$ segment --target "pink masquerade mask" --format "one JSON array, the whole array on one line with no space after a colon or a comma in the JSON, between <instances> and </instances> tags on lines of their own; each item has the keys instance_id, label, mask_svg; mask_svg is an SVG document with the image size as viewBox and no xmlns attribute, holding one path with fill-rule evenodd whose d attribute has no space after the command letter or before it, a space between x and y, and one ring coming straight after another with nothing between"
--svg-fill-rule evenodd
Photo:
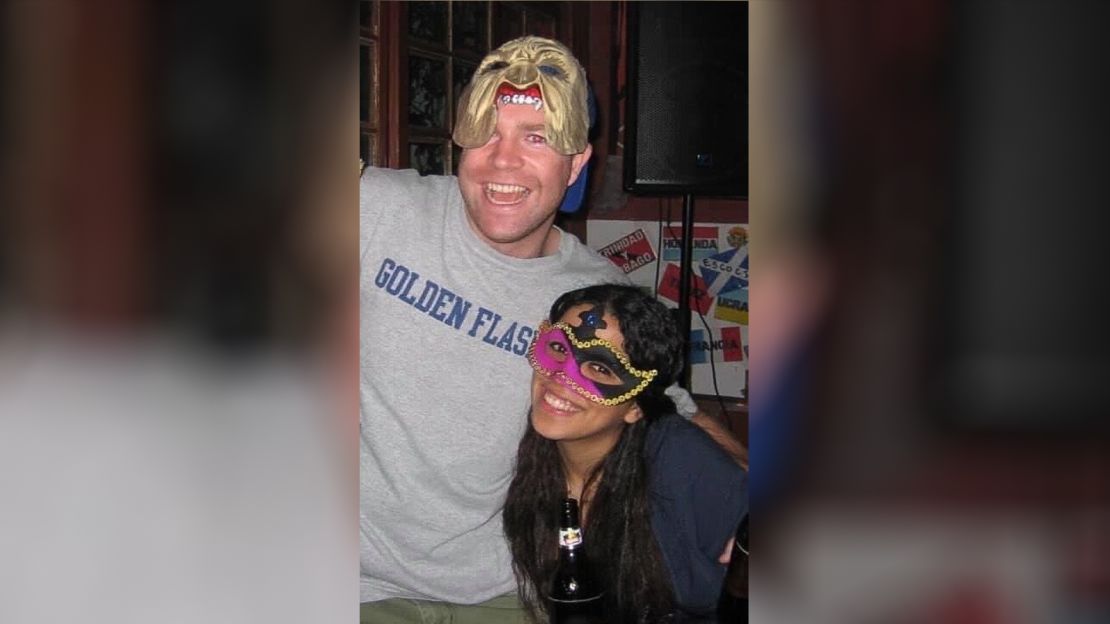
<instances>
[{"instance_id":1,"label":"pink masquerade mask","mask_svg":"<svg viewBox=\"0 0 1110 624\"><path fill-rule=\"evenodd\" d=\"M593 402L609 406L624 403L644 390L657 374L656 370L644 371L633 367L626 356L607 341L594 335L594 329L586 322L576 328L564 322L550 323L545 321L540 324L538 332L528 351L528 359L534 369L539 373L549 377Z\"/></svg>"}]
</instances>

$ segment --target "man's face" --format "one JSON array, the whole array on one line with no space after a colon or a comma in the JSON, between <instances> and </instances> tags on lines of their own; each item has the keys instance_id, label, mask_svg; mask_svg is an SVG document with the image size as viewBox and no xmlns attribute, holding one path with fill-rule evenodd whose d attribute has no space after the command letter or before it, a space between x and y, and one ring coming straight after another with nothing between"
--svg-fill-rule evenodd
<instances>
[{"instance_id":1,"label":"man's face","mask_svg":"<svg viewBox=\"0 0 1110 624\"><path fill-rule=\"evenodd\" d=\"M498 103L496 128L485 146L464 150L458 173L460 187L466 206L468 220L475 233L497 251L513 257L536 257L545 253L545 242L566 189L576 179L592 152L588 145L584 153L568 156L560 155L547 144L543 112L531 105Z\"/></svg>"}]
</instances>

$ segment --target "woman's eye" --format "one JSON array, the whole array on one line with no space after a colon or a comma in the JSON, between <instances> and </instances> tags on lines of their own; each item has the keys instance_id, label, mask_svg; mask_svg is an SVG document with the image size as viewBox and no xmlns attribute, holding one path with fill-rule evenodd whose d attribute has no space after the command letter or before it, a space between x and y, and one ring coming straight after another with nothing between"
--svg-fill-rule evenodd
<instances>
[{"instance_id":1,"label":"woman's eye","mask_svg":"<svg viewBox=\"0 0 1110 624\"><path fill-rule=\"evenodd\" d=\"M535 134L529 134L527 139L530 143L537 144L541 145L546 143L546 138L542 135Z\"/></svg>"},{"instance_id":2,"label":"woman's eye","mask_svg":"<svg viewBox=\"0 0 1110 624\"><path fill-rule=\"evenodd\" d=\"M563 361L566 356L566 347L560 342L553 341L548 343L547 348L548 354L558 361Z\"/></svg>"},{"instance_id":3,"label":"woman's eye","mask_svg":"<svg viewBox=\"0 0 1110 624\"><path fill-rule=\"evenodd\" d=\"M603 378L616 378L616 375L606 366L602 364L594 362L591 362L589 365L592 371Z\"/></svg>"}]
</instances>

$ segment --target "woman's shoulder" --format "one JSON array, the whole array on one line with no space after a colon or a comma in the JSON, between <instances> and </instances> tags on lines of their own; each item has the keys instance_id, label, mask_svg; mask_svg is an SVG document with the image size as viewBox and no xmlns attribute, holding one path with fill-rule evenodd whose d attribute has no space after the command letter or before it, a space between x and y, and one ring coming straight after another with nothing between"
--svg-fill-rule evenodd
<instances>
[{"instance_id":1,"label":"woman's shoulder","mask_svg":"<svg viewBox=\"0 0 1110 624\"><path fill-rule=\"evenodd\" d=\"M726 569L717 560L747 507L747 473L699 426L675 414L654 420L648 428L645 450L651 501L653 530L669 573L677 604L686 612L707 613L713 609Z\"/></svg>"},{"instance_id":2,"label":"woman's shoulder","mask_svg":"<svg viewBox=\"0 0 1110 624\"><path fill-rule=\"evenodd\" d=\"M746 500L747 472L699 426L677 415L660 418L649 427L645 449L650 488L655 496L670 499L685 499L690 503L712 506L722 501L709 502L725 491L731 499L736 493Z\"/></svg>"},{"instance_id":3,"label":"woman's shoulder","mask_svg":"<svg viewBox=\"0 0 1110 624\"><path fill-rule=\"evenodd\" d=\"M655 464L662 462L692 468L710 466L718 466L727 472L743 474L743 469L701 427L674 413L661 416L648 427L645 449L648 460Z\"/></svg>"}]
</instances>

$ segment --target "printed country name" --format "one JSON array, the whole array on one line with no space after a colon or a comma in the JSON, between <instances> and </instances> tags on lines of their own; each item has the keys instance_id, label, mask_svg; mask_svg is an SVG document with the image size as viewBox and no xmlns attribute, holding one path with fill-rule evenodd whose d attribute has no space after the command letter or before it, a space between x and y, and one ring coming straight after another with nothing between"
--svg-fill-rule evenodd
<instances>
[{"instance_id":1,"label":"printed country name","mask_svg":"<svg viewBox=\"0 0 1110 624\"><path fill-rule=\"evenodd\" d=\"M695 249L718 249L718 242L714 239L694 239L691 246ZM666 238L663 242L666 249L680 249L682 244L681 239Z\"/></svg>"},{"instance_id":2,"label":"printed country name","mask_svg":"<svg viewBox=\"0 0 1110 624\"><path fill-rule=\"evenodd\" d=\"M725 338L710 341L704 340L695 340L691 342L691 347L696 350L706 351L707 350L731 350L741 348L738 340Z\"/></svg>"},{"instance_id":3,"label":"printed country name","mask_svg":"<svg viewBox=\"0 0 1110 624\"><path fill-rule=\"evenodd\" d=\"M431 280L421 278L420 274L387 257L382 263L374 279L374 285L392 296L434 319L457 330L465 331L468 336L480 339L493 346L518 355L525 355L534 333L534 328L513 321L506 327L502 325L503 316L482 306L474 306L472 302ZM472 316L471 311L476 308Z\"/></svg>"},{"instance_id":4,"label":"printed country name","mask_svg":"<svg viewBox=\"0 0 1110 624\"><path fill-rule=\"evenodd\" d=\"M643 229L639 229L600 249L599 253L607 258L621 269L625 273L629 273L643 266L653 263L656 257L646 236Z\"/></svg>"},{"instance_id":5,"label":"printed country name","mask_svg":"<svg viewBox=\"0 0 1110 624\"><path fill-rule=\"evenodd\" d=\"M734 266L726 262L723 262L715 258L706 258L701 261L701 265L708 269L726 274L731 275L735 272L736 276L742 279L748 279L748 272L747 268L738 265Z\"/></svg>"},{"instance_id":6,"label":"printed country name","mask_svg":"<svg viewBox=\"0 0 1110 624\"><path fill-rule=\"evenodd\" d=\"M608 257L627 248L632 244L644 240L645 236L643 230L638 230L623 238L600 249L599 253L604 256Z\"/></svg>"},{"instance_id":7,"label":"printed country name","mask_svg":"<svg viewBox=\"0 0 1110 624\"><path fill-rule=\"evenodd\" d=\"M621 268L623 272L628 273L638 268L654 261L654 257L647 254L643 254L634 257L617 265Z\"/></svg>"}]
</instances>

